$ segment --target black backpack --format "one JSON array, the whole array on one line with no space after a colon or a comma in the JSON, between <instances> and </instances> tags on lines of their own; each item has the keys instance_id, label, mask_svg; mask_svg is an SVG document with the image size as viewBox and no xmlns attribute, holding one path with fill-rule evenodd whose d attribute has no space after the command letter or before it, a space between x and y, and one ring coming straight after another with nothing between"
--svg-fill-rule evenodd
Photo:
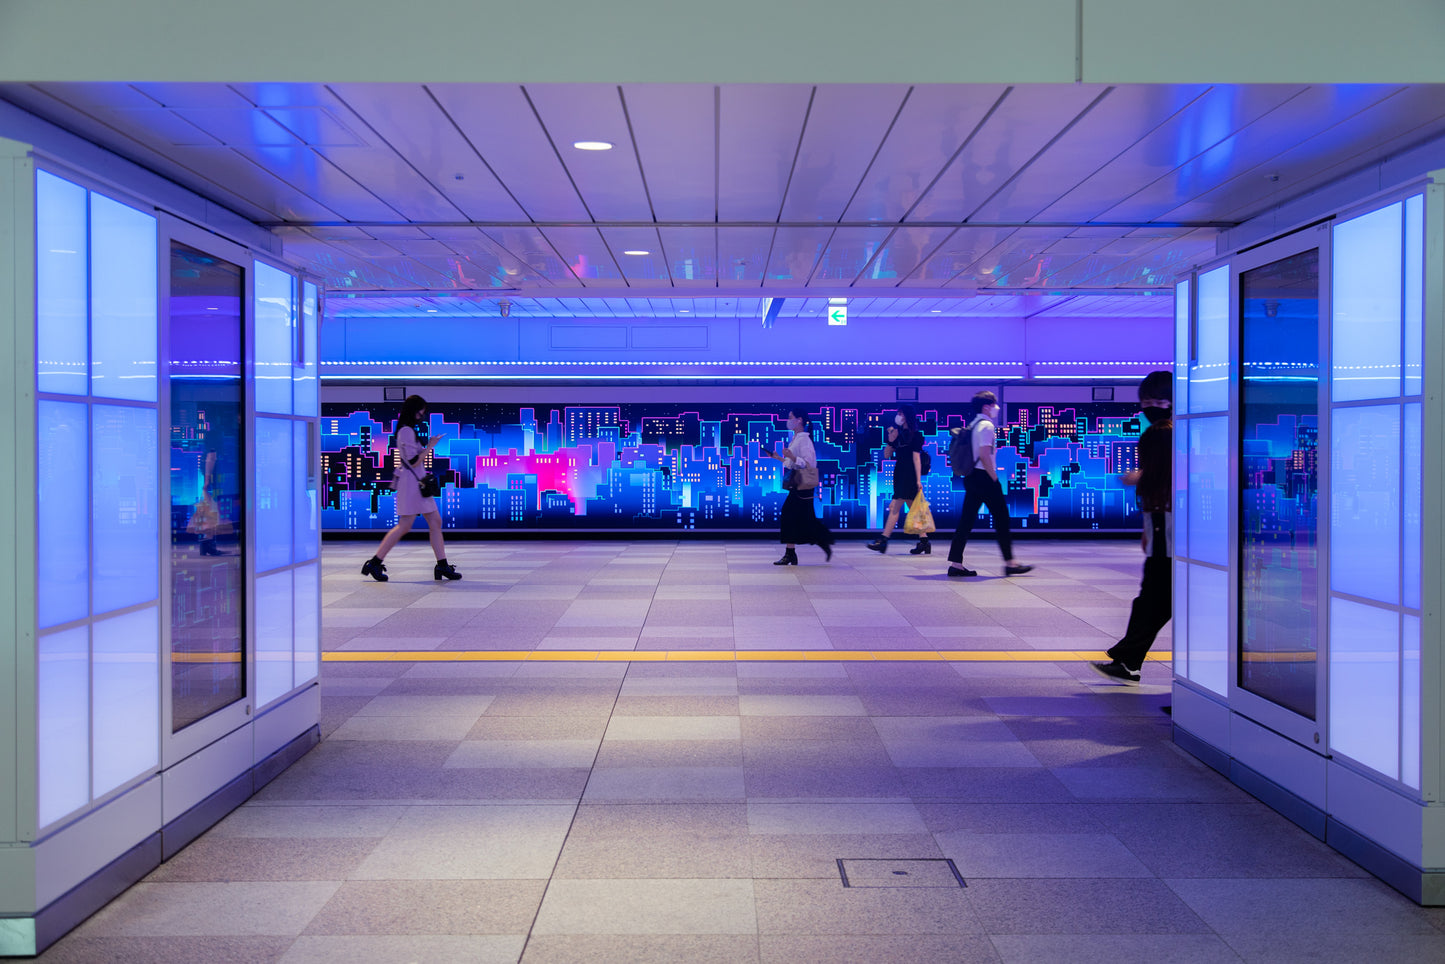
<instances>
[{"instance_id":1,"label":"black backpack","mask_svg":"<svg viewBox=\"0 0 1445 964\"><path fill-rule=\"evenodd\" d=\"M922 475L927 475L931 468L931 455L925 448L920 454L920 466Z\"/></svg>"},{"instance_id":2,"label":"black backpack","mask_svg":"<svg viewBox=\"0 0 1445 964\"><path fill-rule=\"evenodd\" d=\"M976 466L975 456L972 443L972 425L951 430L952 434L948 450L948 459L952 472L955 477L967 476Z\"/></svg>"}]
</instances>

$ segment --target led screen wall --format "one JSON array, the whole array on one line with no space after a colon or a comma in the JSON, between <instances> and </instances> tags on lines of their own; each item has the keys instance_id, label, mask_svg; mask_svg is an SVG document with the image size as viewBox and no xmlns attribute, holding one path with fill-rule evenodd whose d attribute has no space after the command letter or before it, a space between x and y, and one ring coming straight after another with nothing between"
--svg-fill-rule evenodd
<instances>
[{"instance_id":1,"label":"led screen wall","mask_svg":"<svg viewBox=\"0 0 1445 964\"><path fill-rule=\"evenodd\" d=\"M446 485L440 503L446 527L469 530L776 530L785 493L779 487L779 463L761 454L787 443L781 409L743 404L656 403L622 405L439 403L432 406L430 434L447 436L437 447L431 467ZM998 465L1016 527L1053 531L1134 530L1139 525L1131 491L1116 477L1133 467L1140 424L1134 403L1044 404L1010 403L1000 432ZM387 529L396 522L386 453L400 404L324 403L321 411L325 494L321 525L328 530ZM829 526L839 530L880 528L891 492L893 463L882 461L881 427L893 420L895 408L872 404L820 406L811 412L820 464L819 511ZM963 503L945 459L949 428L965 424L968 403L919 407L933 470L924 479L925 493L944 528L951 525Z\"/></svg>"}]
</instances>

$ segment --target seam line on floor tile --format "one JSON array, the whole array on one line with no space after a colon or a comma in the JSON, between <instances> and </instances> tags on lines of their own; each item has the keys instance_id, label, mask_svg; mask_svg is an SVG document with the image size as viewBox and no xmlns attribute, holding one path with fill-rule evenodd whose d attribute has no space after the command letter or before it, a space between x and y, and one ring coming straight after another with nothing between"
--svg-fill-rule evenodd
<instances>
[{"instance_id":1,"label":"seam line on floor tile","mask_svg":"<svg viewBox=\"0 0 1445 964\"><path fill-rule=\"evenodd\" d=\"M875 651L836 650L688 650L596 651L592 650L502 651L375 651L324 651L322 660L328 662L764 662L892 662L940 661L945 662L1074 662L1108 660L1105 651L1069 650L897 650ZM1172 652L1155 650L1145 656L1149 662L1170 662Z\"/></svg>"}]
</instances>

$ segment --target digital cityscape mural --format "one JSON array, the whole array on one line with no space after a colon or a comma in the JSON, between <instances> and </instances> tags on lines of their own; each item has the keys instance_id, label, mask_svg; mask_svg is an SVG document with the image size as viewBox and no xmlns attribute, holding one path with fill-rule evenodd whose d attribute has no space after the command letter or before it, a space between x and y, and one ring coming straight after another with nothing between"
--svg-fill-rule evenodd
<instances>
[{"instance_id":1,"label":"digital cityscape mural","mask_svg":"<svg viewBox=\"0 0 1445 964\"><path fill-rule=\"evenodd\" d=\"M445 435L428 462L445 486L438 501L446 528L464 530L768 531L776 529L786 492L780 488L781 464L763 453L780 450L790 438L781 411L727 404L520 405L439 403L430 417L430 435ZM1125 403L1058 404L1011 401L999 432L998 464L1015 528L1055 531L1129 531L1139 526L1133 491L1118 478L1137 464L1136 446L1142 427L1136 405ZM388 447L400 404L327 403L322 406L321 432L325 494L321 525L328 530L383 530L396 523ZM891 493L893 462L883 459L882 428L893 421L895 407L826 405L810 412L821 476L815 505L827 525L838 531L880 529ZM949 429L966 424L968 404L917 406L932 467L923 488L941 529L950 529L962 505L963 491L946 463Z\"/></svg>"}]
</instances>

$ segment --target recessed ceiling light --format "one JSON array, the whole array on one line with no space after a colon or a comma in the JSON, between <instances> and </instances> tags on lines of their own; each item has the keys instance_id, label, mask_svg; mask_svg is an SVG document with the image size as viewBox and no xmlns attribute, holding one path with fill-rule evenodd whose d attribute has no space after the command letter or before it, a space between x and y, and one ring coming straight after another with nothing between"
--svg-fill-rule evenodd
<instances>
[{"instance_id":1,"label":"recessed ceiling light","mask_svg":"<svg viewBox=\"0 0 1445 964\"><path fill-rule=\"evenodd\" d=\"M931 313L941 313L943 309L931 309Z\"/></svg>"},{"instance_id":2,"label":"recessed ceiling light","mask_svg":"<svg viewBox=\"0 0 1445 964\"><path fill-rule=\"evenodd\" d=\"M645 256L650 254L650 251L646 250L624 250L623 254L630 256Z\"/></svg>"},{"instance_id":3,"label":"recessed ceiling light","mask_svg":"<svg viewBox=\"0 0 1445 964\"><path fill-rule=\"evenodd\" d=\"M430 308L432 309L427 309L425 310L429 313L437 313L439 309Z\"/></svg>"},{"instance_id":4,"label":"recessed ceiling light","mask_svg":"<svg viewBox=\"0 0 1445 964\"><path fill-rule=\"evenodd\" d=\"M578 141L573 144L574 149L589 151L602 151L611 150L614 146L612 143L603 141Z\"/></svg>"}]
</instances>

